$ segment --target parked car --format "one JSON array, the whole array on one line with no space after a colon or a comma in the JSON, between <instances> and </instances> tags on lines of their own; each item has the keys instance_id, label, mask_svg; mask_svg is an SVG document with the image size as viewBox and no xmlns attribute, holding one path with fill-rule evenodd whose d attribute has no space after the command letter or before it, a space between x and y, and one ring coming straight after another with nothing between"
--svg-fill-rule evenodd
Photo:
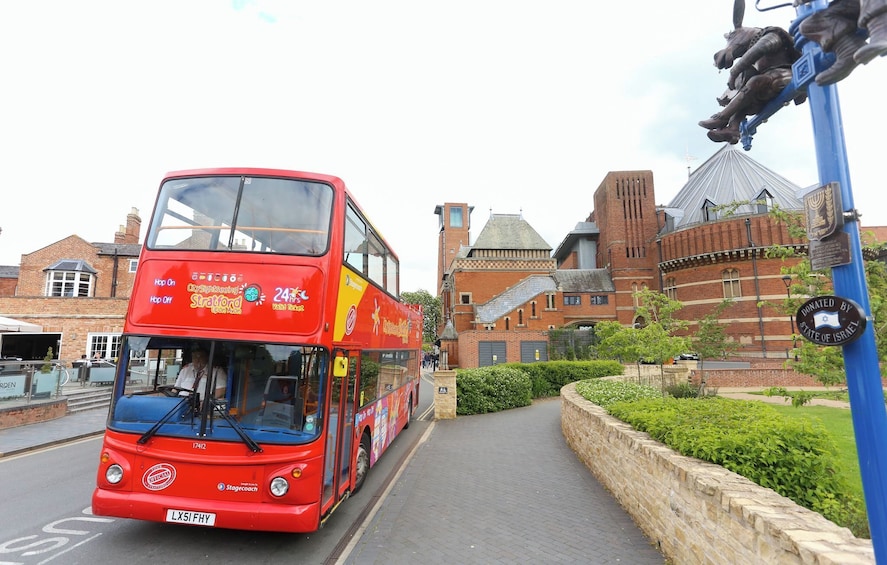
<instances>
[{"instance_id":1,"label":"parked car","mask_svg":"<svg viewBox=\"0 0 887 565\"><path fill-rule=\"evenodd\" d=\"M700 356L696 353L689 352L685 353L679 354L677 358L680 360L694 360L698 361Z\"/></svg>"}]
</instances>

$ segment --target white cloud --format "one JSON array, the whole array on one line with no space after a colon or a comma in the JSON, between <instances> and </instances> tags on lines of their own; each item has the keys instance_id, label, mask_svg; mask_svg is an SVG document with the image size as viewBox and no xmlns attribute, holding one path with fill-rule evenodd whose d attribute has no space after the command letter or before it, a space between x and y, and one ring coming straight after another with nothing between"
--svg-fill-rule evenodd
<instances>
[{"instance_id":1,"label":"white cloud","mask_svg":"<svg viewBox=\"0 0 887 565\"><path fill-rule=\"evenodd\" d=\"M601 7L576 0L548 3L496 0L429 4L405 1L308 3L265 0L118 3L36 0L0 6L0 48L9 55L3 61L3 205L0 209L0 264L17 264L20 256L74 233L90 241L110 241L132 206L139 207L146 225L156 189L165 171L188 168L247 165L324 172L342 177L402 259L402 289L435 289L437 227L434 206L450 200L472 204L475 237L492 211L522 214L553 247L592 210L591 194L609 170L653 169L658 201L666 204L686 180L688 162L694 169L719 149L696 123L714 112L727 78L712 67L712 54L724 45L723 34L730 29L732 3L695 0L682 3L626 2ZM856 204L868 225L887 225L887 208L882 203L877 147L886 117L874 107L885 89L887 60L876 60L839 84ZM817 176L808 105L785 108L758 130L750 156L799 185L815 183ZM759 14L749 5L746 24L787 26L795 15L791 8Z\"/></svg>"}]
</instances>

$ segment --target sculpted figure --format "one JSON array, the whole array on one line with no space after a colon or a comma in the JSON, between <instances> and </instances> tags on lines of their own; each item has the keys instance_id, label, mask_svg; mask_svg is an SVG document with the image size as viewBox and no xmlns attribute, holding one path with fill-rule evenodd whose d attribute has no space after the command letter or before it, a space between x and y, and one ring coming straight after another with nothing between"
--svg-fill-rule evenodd
<instances>
[{"instance_id":1,"label":"sculpted figure","mask_svg":"<svg viewBox=\"0 0 887 565\"><path fill-rule=\"evenodd\" d=\"M734 30L726 35L727 46L713 55L715 66L720 69L731 69L726 92L718 100L723 109L706 120L700 121L699 125L709 130L708 136L712 141L736 144L740 138L739 125L746 116L759 113L768 102L778 95L791 80L792 76L791 66L800 56L791 37L786 30L776 27L758 28L742 27L745 5L744 0L735 0L733 18ZM796 105L806 100L806 94L802 93L794 98Z\"/></svg>"},{"instance_id":2,"label":"sculpted figure","mask_svg":"<svg viewBox=\"0 0 887 565\"><path fill-rule=\"evenodd\" d=\"M849 75L858 64L866 64L878 56L887 54L887 0L833 0L826 9L818 11L801 22L800 31L804 36L818 43L824 52L834 52L837 60L831 67L816 75L815 80L820 86L836 83ZM795 0L796 7L811 0Z\"/></svg>"}]
</instances>

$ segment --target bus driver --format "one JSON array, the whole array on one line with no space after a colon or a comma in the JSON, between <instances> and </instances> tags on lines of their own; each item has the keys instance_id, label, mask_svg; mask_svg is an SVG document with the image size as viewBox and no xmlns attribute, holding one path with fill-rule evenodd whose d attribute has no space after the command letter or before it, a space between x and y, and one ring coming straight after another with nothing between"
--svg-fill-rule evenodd
<instances>
[{"instance_id":1,"label":"bus driver","mask_svg":"<svg viewBox=\"0 0 887 565\"><path fill-rule=\"evenodd\" d=\"M204 383L202 379L208 375L207 367L208 363L208 357L207 352L201 349L197 349L192 352L191 363L182 368L177 377L174 385L176 388L187 389L180 392L179 395L186 396L189 394L188 390L198 392ZM215 380L215 398L224 398L226 391L226 376L220 367L214 367L212 375Z\"/></svg>"}]
</instances>

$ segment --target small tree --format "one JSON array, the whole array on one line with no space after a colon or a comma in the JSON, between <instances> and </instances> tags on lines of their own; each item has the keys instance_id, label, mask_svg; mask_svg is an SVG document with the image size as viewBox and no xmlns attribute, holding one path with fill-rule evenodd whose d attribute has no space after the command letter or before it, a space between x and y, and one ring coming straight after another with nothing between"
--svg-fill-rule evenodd
<instances>
[{"instance_id":1,"label":"small tree","mask_svg":"<svg viewBox=\"0 0 887 565\"><path fill-rule=\"evenodd\" d=\"M401 299L404 303L422 305L423 309L423 340L427 343L433 342L437 336L437 330L440 326L442 321L441 301L440 297L433 297L427 290L421 289L414 292L401 292Z\"/></svg>"},{"instance_id":2,"label":"small tree","mask_svg":"<svg viewBox=\"0 0 887 565\"><path fill-rule=\"evenodd\" d=\"M47 351L47 353L44 358L44 362L40 370L41 373L46 374L50 373L52 370L53 350L50 346Z\"/></svg>"},{"instance_id":3,"label":"small tree","mask_svg":"<svg viewBox=\"0 0 887 565\"><path fill-rule=\"evenodd\" d=\"M725 299L699 321L698 327L692 338L695 350L699 357L700 381L700 392L704 391L706 381L704 365L706 358L724 357L730 352L736 349L737 345L735 341L728 339L725 325L720 323L720 317L726 309L733 305L732 299Z\"/></svg>"}]
</instances>

